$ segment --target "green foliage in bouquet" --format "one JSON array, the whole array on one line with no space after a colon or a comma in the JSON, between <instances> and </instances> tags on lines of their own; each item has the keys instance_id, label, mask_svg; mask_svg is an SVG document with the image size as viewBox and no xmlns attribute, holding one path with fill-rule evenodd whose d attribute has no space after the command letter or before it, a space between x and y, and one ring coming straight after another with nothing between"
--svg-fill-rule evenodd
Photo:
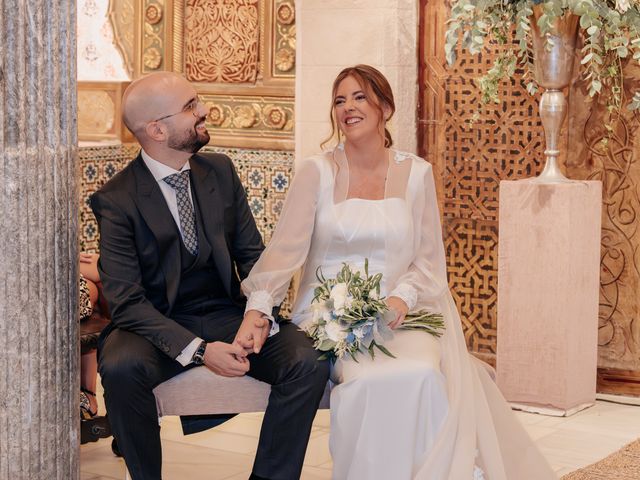
<instances>
[{"instance_id":1,"label":"green foliage in bouquet","mask_svg":"<svg viewBox=\"0 0 640 480\"><path fill-rule=\"evenodd\" d=\"M368 258L364 260L364 274L353 270L345 262L335 278L326 279L319 266L315 274L320 284L315 288L311 308L313 312L313 322L307 329L307 334L313 339L315 348L323 352L322 358L328 358L333 361L347 354L357 361L356 354L366 352L374 359L376 349L389 356L395 357L384 345L384 341L392 335L384 315L389 311L383 297L379 297L382 274L369 275L368 266ZM425 311L407 314L401 329L421 330L438 337L442 335L444 327L442 315Z\"/></svg>"}]
</instances>

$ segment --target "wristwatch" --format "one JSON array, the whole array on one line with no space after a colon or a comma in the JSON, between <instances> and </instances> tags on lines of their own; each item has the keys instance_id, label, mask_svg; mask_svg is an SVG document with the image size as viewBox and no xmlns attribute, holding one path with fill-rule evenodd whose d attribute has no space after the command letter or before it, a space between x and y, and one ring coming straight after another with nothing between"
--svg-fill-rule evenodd
<instances>
[{"instance_id":1,"label":"wristwatch","mask_svg":"<svg viewBox=\"0 0 640 480\"><path fill-rule=\"evenodd\" d=\"M207 342L203 341L202 341L194 353L191 360L193 364L198 365L200 365L204 364L204 356L207 345Z\"/></svg>"}]
</instances>

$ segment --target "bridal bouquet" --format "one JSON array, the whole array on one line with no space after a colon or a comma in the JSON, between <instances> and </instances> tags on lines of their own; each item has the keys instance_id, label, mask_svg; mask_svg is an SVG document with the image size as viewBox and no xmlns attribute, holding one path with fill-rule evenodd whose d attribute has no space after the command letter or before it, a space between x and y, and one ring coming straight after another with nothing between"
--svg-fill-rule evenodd
<instances>
[{"instance_id":1,"label":"bridal bouquet","mask_svg":"<svg viewBox=\"0 0 640 480\"><path fill-rule=\"evenodd\" d=\"M381 273L370 276L368 270L368 259L365 259L364 275L359 271L355 271L345 262L335 278L327 279L323 276L320 266L315 273L320 285L315 288L311 307L313 314L313 322L305 331L314 342L314 347L325 354L320 358L328 358L334 361L348 353L356 362L356 354L368 352L373 359L376 349L389 356L395 357L384 345L384 341L389 338L391 331L388 325L388 318L385 314L389 311L380 292ZM438 337L442 335L444 328L442 314L420 311L407 314L404 322L399 328L407 330L421 330Z\"/></svg>"}]
</instances>

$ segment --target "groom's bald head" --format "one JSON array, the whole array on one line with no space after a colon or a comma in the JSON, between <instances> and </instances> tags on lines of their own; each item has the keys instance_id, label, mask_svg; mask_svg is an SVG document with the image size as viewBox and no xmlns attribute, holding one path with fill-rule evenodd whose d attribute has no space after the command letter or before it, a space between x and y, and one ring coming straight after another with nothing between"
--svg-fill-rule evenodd
<instances>
[{"instance_id":1,"label":"groom's bald head","mask_svg":"<svg viewBox=\"0 0 640 480\"><path fill-rule=\"evenodd\" d=\"M133 81L125 91L122 102L123 114L123 120L128 129L140 140L140 136L144 135L144 128L146 124L162 117L179 111L182 107L178 92L185 90L191 90L195 93L195 89L180 75L170 72L157 72Z\"/></svg>"}]
</instances>

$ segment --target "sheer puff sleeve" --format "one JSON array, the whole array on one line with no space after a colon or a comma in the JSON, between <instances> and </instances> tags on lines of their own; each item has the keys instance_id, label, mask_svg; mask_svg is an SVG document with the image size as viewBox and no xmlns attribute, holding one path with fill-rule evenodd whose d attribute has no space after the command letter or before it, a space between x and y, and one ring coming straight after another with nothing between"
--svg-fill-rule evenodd
<instances>
[{"instance_id":1,"label":"sheer puff sleeve","mask_svg":"<svg viewBox=\"0 0 640 480\"><path fill-rule=\"evenodd\" d=\"M246 310L258 310L270 318L273 306L278 305L283 301L294 273L304 264L309 250L313 232L320 187L320 170L313 158L302 162L297 169L273 235L266 248L246 279L241 284L242 290L247 298Z\"/></svg>"},{"instance_id":2,"label":"sheer puff sleeve","mask_svg":"<svg viewBox=\"0 0 640 480\"><path fill-rule=\"evenodd\" d=\"M408 306L410 311L417 307L423 308L440 298L448 289L446 270L446 260L432 166L424 160L415 158L409 183L407 196L412 209L414 228L413 251L413 259L407 271L399 277L389 296L396 296L402 299Z\"/></svg>"}]
</instances>

